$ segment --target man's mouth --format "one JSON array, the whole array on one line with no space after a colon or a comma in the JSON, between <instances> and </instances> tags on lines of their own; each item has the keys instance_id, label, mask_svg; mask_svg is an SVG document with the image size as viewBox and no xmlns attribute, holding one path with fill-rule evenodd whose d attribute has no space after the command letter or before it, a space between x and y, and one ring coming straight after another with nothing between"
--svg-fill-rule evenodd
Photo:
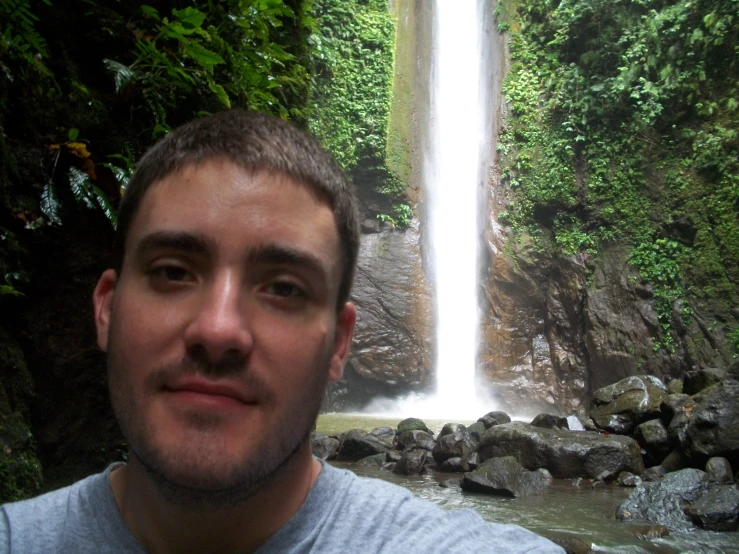
<instances>
[{"instance_id":1,"label":"man's mouth","mask_svg":"<svg viewBox=\"0 0 739 554\"><path fill-rule=\"evenodd\" d=\"M213 407L235 405L252 405L257 403L257 396L239 385L240 384L209 380L199 376L195 375L179 379L164 385L163 390L180 401Z\"/></svg>"}]
</instances>

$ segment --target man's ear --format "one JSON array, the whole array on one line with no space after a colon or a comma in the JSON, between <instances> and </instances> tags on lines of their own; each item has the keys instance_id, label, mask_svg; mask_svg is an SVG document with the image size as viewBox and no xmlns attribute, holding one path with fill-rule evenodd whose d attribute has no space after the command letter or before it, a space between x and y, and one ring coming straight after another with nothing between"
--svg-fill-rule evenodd
<instances>
[{"instance_id":1,"label":"man's ear","mask_svg":"<svg viewBox=\"0 0 739 554\"><path fill-rule=\"evenodd\" d=\"M334 341L333 352L330 363L328 378L329 382L334 382L341 378L344 366L348 357L351 347L356 319L356 307L351 302L347 302L338 314Z\"/></svg>"},{"instance_id":2,"label":"man's ear","mask_svg":"<svg viewBox=\"0 0 739 554\"><path fill-rule=\"evenodd\" d=\"M99 346L103 351L107 351L108 343L108 334L110 323L110 318L113 298L117 281L117 276L115 270L109 268L101 276L93 292L94 317L97 333L97 341Z\"/></svg>"}]
</instances>

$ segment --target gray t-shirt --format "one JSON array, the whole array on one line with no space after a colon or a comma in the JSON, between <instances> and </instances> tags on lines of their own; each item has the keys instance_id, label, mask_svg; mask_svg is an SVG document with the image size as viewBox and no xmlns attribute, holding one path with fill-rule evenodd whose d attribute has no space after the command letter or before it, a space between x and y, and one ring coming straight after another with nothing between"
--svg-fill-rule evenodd
<instances>
[{"instance_id":1,"label":"gray t-shirt","mask_svg":"<svg viewBox=\"0 0 739 554\"><path fill-rule=\"evenodd\" d=\"M564 552L552 543L518 526L488 523L472 510L445 511L430 503L416 498L405 489L379 480L360 478L349 471L323 464L322 471L302 507L287 523L258 549L257 554L315 552L320 553L409 552L480 553L484 552L559 553ZM111 465L104 473L91 476L70 486L36 498L0 507L0 553L118 553L143 554L144 550L137 542L120 516L109 481Z\"/></svg>"}]
</instances>

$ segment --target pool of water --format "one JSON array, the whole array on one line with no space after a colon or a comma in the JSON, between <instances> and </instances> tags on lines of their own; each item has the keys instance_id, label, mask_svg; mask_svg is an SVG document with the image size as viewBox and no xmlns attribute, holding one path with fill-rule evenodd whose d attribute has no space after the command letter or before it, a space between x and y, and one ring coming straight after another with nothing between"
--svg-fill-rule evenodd
<instances>
[{"instance_id":1,"label":"pool of water","mask_svg":"<svg viewBox=\"0 0 739 554\"><path fill-rule=\"evenodd\" d=\"M420 476L399 476L385 470L357 466L346 462L331 462L334 466L347 468L361 476L377 478L403 486L418 496L448 509L459 508L471 508L477 510L486 520L517 524L550 537L560 534L573 534L592 545L593 550L603 552L634 553L667 553L684 552L707 553L739 553L739 533L717 533L702 531L657 537L649 537L648 525L622 522L614 519L616 506L629 495L632 489L609 485L592 488L589 481L584 481L578 486L571 480L555 480L544 495L514 499L461 491L458 487L442 488L440 482L460 475L435 472ZM324 414L319 417L317 431L327 434L337 434L355 428L369 430L381 426L396 427L399 419L365 416L353 414ZM446 421L423 419L431 430L438 432Z\"/></svg>"}]
</instances>

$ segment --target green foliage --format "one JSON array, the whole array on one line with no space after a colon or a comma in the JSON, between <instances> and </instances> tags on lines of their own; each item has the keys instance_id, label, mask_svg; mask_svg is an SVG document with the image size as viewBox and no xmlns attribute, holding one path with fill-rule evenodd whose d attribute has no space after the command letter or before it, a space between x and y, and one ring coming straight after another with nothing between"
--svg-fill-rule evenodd
<instances>
[{"instance_id":1,"label":"green foliage","mask_svg":"<svg viewBox=\"0 0 739 554\"><path fill-rule=\"evenodd\" d=\"M382 220L406 227L411 218L406 209L404 183L387 168L386 151L393 73L393 54L395 25L389 13L386 2L379 0L316 0L313 13L317 24L311 37L316 70L315 85L312 96L312 113L309 124L312 131L360 186L366 184L389 197L394 204L393 214L383 214Z\"/></svg>"},{"instance_id":2,"label":"green foliage","mask_svg":"<svg viewBox=\"0 0 739 554\"><path fill-rule=\"evenodd\" d=\"M512 190L513 200L503 213L506 224L535 236L550 232L564 254L598 251L603 244L615 240L630 242L635 247L631 259L654 290L664 341L669 341L669 318L674 300L687 299L716 306L718 302L736 303L739 280L739 118L736 99L739 95L739 20L736 0L522 0L499 3L498 24L511 29L512 67L503 86L510 114L499 144L502 181Z\"/></svg>"}]
</instances>

